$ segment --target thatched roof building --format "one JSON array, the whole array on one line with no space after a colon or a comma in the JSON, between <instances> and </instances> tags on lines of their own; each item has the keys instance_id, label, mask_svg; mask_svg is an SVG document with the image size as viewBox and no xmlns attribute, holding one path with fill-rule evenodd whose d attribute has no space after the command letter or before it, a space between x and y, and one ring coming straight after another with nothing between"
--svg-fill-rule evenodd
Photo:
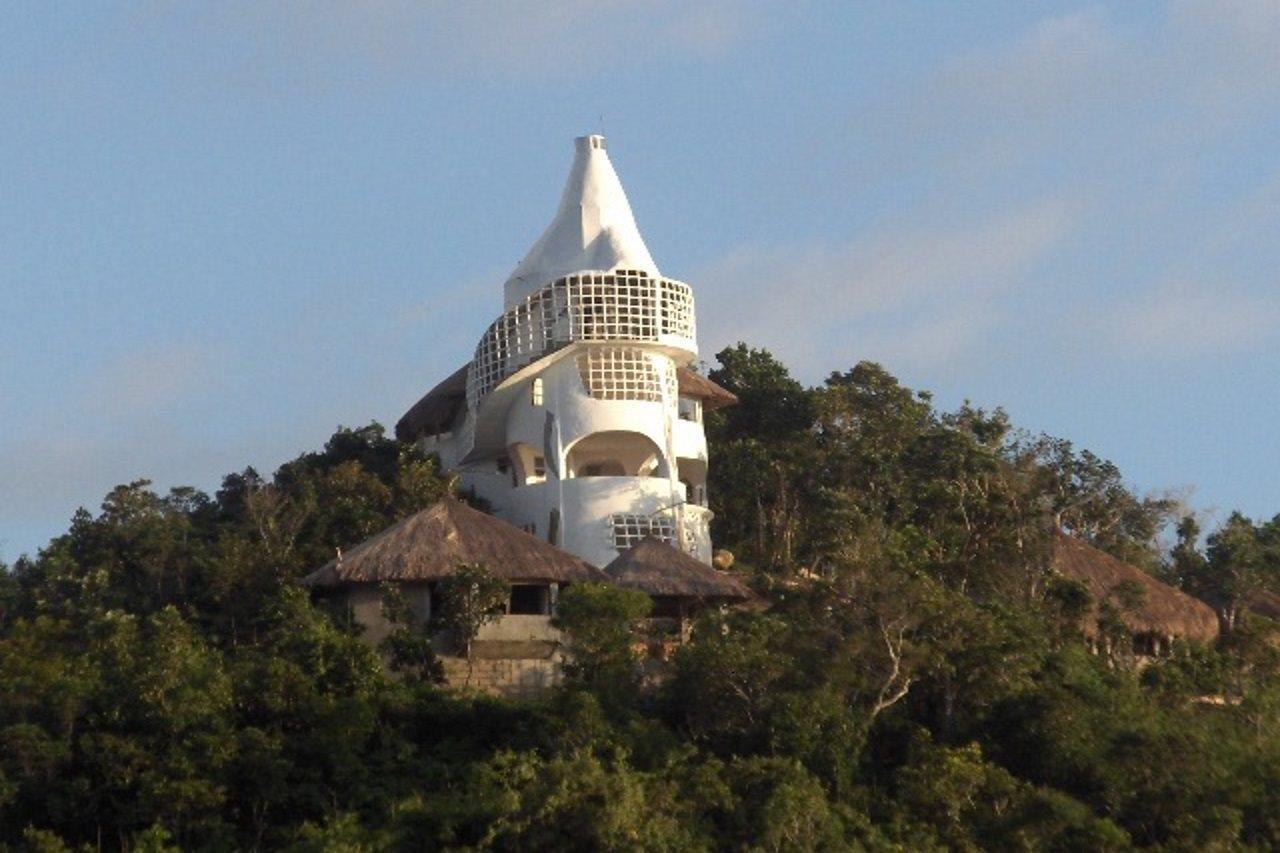
<instances>
[{"instance_id":1,"label":"thatched roof building","mask_svg":"<svg viewBox=\"0 0 1280 853\"><path fill-rule=\"evenodd\" d=\"M1055 536L1052 568L1064 577L1084 583L1094 601L1084 627L1086 634L1096 637L1099 603L1108 599L1116 588L1126 582L1137 585L1143 591L1142 600L1133 611L1123 613L1122 617L1134 635L1146 635L1162 639L1177 638L1199 641L1212 641L1219 633L1219 622L1211 607L1199 600L1157 580L1145 572L1110 555L1074 537L1058 532Z\"/></svg>"},{"instance_id":2,"label":"thatched roof building","mask_svg":"<svg viewBox=\"0 0 1280 853\"><path fill-rule=\"evenodd\" d=\"M750 589L733 575L715 569L662 541L653 537L647 537L619 555L604 570L618 585L643 591L656 599L685 599L709 602L742 602L754 597Z\"/></svg>"},{"instance_id":3,"label":"thatched roof building","mask_svg":"<svg viewBox=\"0 0 1280 853\"><path fill-rule=\"evenodd\" d=\"M453 498L447 498L386 529L343 554L303 579L302 584L319 588L353 584L372 584L387 581L431 581L449 577L460 563L481 563L495 576L513 582L567 583L588 581L607 582L609 577L590 564L504 521L474 509Z\"/></svg>"},{"instance_id":4,"label":"thatched roof building","mask_svg":"<svg viewBox=\"0 0 1280 853\"><path fill-rule=\"evenodd\" d=\"M739 401L737 396L708 378L686 367L677 367L677 376L678 392L680 396L700 399L704 410L710 411L734 405Z\"/></svg>"},{"instance_id":5,"label":"thatched roof building","mask_svg":"<svg viewBox=\"0 0 1280 853\"><path fill-rule=\"evenodd\" d=\"M466 384L469 365L464 365L431 389L400 418L395 427L395 436L402 441L412 441L422 435L433 435L446 431L466 406Z\"/></svg>"}]
</instances>

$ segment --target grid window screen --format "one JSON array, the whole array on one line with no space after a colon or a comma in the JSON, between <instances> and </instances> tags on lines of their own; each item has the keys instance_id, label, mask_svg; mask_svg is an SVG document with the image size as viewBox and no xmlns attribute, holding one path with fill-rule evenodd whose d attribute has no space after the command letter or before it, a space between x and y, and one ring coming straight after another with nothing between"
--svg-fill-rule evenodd
<instances>
[{"instance_id":1,"label":"grid window screen","mask_svg":"<svg viewBox=\"0 0 1280 853\"><path fill-rule=\"evenodd\" d=\"M602 400L629 400L661 402L675 394L675 371L666 359L656 360L649 357L641 350L628 348L602 347L578 356L577 365L584 388L589 396Z\"/></svg>"},{"instance_id":2,"label":"grid window screen","mask_svg":"<svg viewBox=\"0 0 1280 853\"><path fill-rule=\"evenodd\" d=\"M693 337L695 320L694 313L694 304L687 285L662 278L658 283L660 300L661 334L683 337Z\"/></svg>"},{"instance_id":3,"label":"grid window screen","mask_svg":"<svg viewBox=\"0 0 1280 853\"><path fill-rule=\"evenodd\" d=\"M614 547L620 551L630 548L649 535L669 544L675 544L676 535L674 521L669 517L654 517L632 514L613 514L611 520Z\"/></svg>"},{"instance_id":4,"label":"grid window screen","mask_svg":"<svg viewBox=\"0 0 1280 853\"><path fill-rule=\"evenodd\" d=\"M682 282L653 278L641 270L618 270L612 273L586 273L560 278L525 299L492 324L479 342L468 376L468 401L473 407L507 377L528 364L562 346L575 341L616 341L669 342L672 337L689 349L695 349L695 319L692 289Z\"/></svg>"}]
</instances>

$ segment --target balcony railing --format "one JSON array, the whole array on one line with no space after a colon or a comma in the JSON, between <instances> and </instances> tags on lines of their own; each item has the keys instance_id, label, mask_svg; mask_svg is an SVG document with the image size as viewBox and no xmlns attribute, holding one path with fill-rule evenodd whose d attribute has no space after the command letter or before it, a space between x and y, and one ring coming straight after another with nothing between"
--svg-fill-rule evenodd
<instances>
[{"instance_id":1,"label":"balcony railing","mask_svg":"<svg viewBox=\"0 0 1280 853\"><path fill-rule=\"evenodd\" d=\"M610 273L583 273L560 278L530 295L490 325L477 346L467 381L468 404L474 407L507 377L533 362L570 343L585 341L616 341L660 343L696 352L694 301L691 288L682 282L650 276L642 271L620 270Z\"/></svg>"}]
</instances>

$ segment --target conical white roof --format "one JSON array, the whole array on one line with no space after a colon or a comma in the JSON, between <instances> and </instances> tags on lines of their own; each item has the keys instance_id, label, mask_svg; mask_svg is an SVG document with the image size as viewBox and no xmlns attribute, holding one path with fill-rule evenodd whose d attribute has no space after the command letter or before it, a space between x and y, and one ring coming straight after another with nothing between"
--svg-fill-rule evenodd
<instances>
[{"instance_id":1,"label":"conical white roof","mask_svg":"<svg viewBox=\"0 0 1280 853\"><path fill-rule=\"evenodd\" d=\"M508 308L539 288L562 276L583 271L610 271L618 268L643 270L656 277L660 274L640 234L624 190L609 159L602 135L577 137L575 158L556 214L552 222L505 283L504 296Z\"/></svg>"}]
</instances>

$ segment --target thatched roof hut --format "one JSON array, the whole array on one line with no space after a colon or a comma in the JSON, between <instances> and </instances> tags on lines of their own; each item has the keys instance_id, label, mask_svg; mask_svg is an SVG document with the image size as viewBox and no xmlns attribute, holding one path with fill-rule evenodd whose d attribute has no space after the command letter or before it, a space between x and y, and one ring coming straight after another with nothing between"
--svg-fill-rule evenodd
<instances>
[{"instance_id":1,"label":"thatched roof hut","mask_svg":"<svg viewBox=\"0 0 1280 853\"><path fill-rule=\"evenodd\" d=\"M754 597L750 589L733 575L715 569L662 541L653 537L646 537L617 557L604 570L618 585L642 591L655 598L688 599L712 602L742 602Z\"/></svg>"},{"instance_id":2,"label":"thatched roof hut","mask_svg":"<svg viewBox=\"0 0 1280 853\"><path fill-rule=\"evenodd\" d=\"M711 411L736 404L739 400L737 396L708 378L686 367L678 367L677 372L678 393L682 396L700 399L704 410Z\"/></svg>"},{"instance_id":3,"label":"thatched roof hut","mask_svg":"<svg viewBox=\"0 0 1280 853\"><path fill-rule=\"evenodd\" d=\"M320 588L354 584L372 584L388 581L431 581L449 577L460 563L481 563L495 576L511 582L573 583L586 581L607 582L609 577L592 565L504 521L474 509L453 498L447 498L395 524L326 564L302 580L303 585Z\"/></svg>"},{"instance_id":4,"label":"thatched roof hut","mask_svg":"<svg viewBox=\"0 0 1280 853\"><path fill-rule=\"evenodd\" d=\"M430 390L402 416L395 426L395 436L402 441L411 441L423 435L433 435L446 431L466 405L466 384L469 364L461 367Z\"/></svg>"},{"instance_id":5,"label":"thatched roof hut","mask_svg":"<svg viewBox=\"0 0 1280 853\"><path fill-rule=\"evenodd\" d=\"M1084 583L1093 599L1089 616L1084 627L1086 634L1096 637L1099 602L1106 600L1118 586L1126 582L1137 585L1143 592L1142 600L1133 611L1123 613L1122 617L1133 634L1211 642L1220 633L1218 620L1212 608L1199 600L1157 580L1145 572L1110 555L1074 537L1058 532L1055 536L1052 568L1064 577Z\"/></svg>"}]
</instances>

